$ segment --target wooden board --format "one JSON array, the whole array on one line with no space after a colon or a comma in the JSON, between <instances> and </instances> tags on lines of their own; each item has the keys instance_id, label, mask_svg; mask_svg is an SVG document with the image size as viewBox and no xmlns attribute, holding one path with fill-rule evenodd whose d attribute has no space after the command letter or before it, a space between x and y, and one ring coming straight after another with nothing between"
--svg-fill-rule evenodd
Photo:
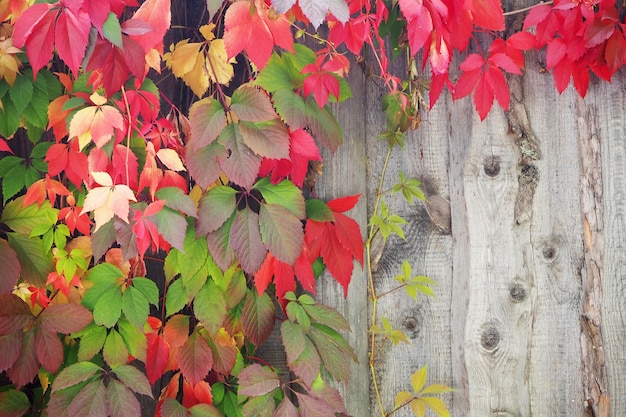
<instances>
[{"instance_id":1,"label":"wooden board","mask_svg":"<svg viewBox=\"0 0 626 417\"><path fill-rule=\"evenodd\" d=\"M624 260L625 151L624 94L615 86L591 86L587 100L579 99L571 87L561 96L554 89L552 75L541 72L538 55L532 55L526 75L511 85L513 100L508 114L495 106L485 121L480 122L469 99L453 102L444 96L417 131L408 135L405 152L393 151L383 189L396 182L399 171L422 180L429 202L409 205L398 196L385 197L390 209L407 219L406 240L390 239L374 273L378 294L394 289L403 259L411 260L415 274L424 274L438 281L436 299L421 298L417 304L402 291L393 292L378 301L379 314L409 335L412 344L383 348L375 365L384 408L390 411L397 391L410 390L410 375L426 363L429 367L429 382L447 383L457 390L445 398L453 416L614 416L626 409L626 357ZM385 119L379 108L382 91L370 83L359 97L357 89L347 112L347 144L334 160L326 160L323 195L326 199L366 189L368 214L372 212L386 148L376 137L383 129ZM363 335L367 320L364 299L365 275L359 270L353 279L361 290L355 301L352 289L347 304L335 283L320 285L323 297L341 307L351 322L361 327L361 333L350 335L360 349L365 349ZM356 368L357 389L369 389L371 410L354 409L361 404L363 392L347 397L352 416L381 415L370 384L366 361ZM364 226L366 217L361 204L355 214ZM365 123L354 122L358 111L365 115ZM411 416L408 407L393 415ZM357 137L367 141L351 141Z\"/></svg>"}]
</instances>

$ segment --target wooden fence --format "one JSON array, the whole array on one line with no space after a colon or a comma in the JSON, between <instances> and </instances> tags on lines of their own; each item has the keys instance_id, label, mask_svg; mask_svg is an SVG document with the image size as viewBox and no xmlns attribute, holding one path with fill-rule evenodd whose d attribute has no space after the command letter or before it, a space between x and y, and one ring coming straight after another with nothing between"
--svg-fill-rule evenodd
<instances>
[{"instance_id":1,"label":"wooden fence","mask_svg":"<svg viewBox=\"0 0 626 417\"><path fill-rule=\"evenodd\" d=\"M390 239L375 272L375 283L380 294L393 287L403 259L411 260L415 272L437 280L436 299L422 297L417 304L400 290L378 300L379 314L409 335L412 344L385 348L376 364L385 408L391 409L397 391L410 390L410 374L427 363L431 382L445 383L457 390L445 398L453 417L626 416L626 92L625 72L618 73L610 84L593 80L585 100L578 97L571 86L561 96L556 92L551 75L542 70L540 54L527 57L527 70L524 77L511 81L512 102L508 114L495 105L486 120L481 123L469 99L453 102L445 93L418 130L408 135L405 152L394 151L385 183L385 189L397 181L399 170L421 180L429 201L409 205L399 196L387 198L388 206L409 221L405 228L406 240ZM317 191L323 199L362 192L363 198L351 213L360 223L364 232L376 195L387 143L376 140L385 123L380 107L381 90L356 69L349 78L354 98L339 107L337 115L345 132L345 145L331 158L327 157ZM361 363L353 367L353 380L343 387L351 416L379 416L368 370L367 337L369 314L366 273L359 268L355 271L346 302L337 284L325 278L318 288L322 298L339 308L353 325L349 340L357 351ZM398 417L413 415L408 407L393 414Z\"/></svg>"}]
</instances>

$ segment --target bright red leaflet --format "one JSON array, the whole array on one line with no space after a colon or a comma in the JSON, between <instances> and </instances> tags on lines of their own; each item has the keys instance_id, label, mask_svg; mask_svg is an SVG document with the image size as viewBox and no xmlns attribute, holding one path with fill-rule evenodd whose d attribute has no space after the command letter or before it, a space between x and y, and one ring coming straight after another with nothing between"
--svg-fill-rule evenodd
<instances>
[{"instance_id":1,"label":"bright red leaflet","mask_svg":"<svg viewBox=\"0 0 626 417\"><path fill-rule=\"evenodd\" d=\"M244 50L252 62L260 69L265 66L275 46L279 46L293 53L293 38L289 21L282 14L274 19L269 16L269 9L265 3L257 0L253 3L245 1L235 1L227 10L225 20L224 42L229 58L235 57Z\"/></svg>"}]
</instances>

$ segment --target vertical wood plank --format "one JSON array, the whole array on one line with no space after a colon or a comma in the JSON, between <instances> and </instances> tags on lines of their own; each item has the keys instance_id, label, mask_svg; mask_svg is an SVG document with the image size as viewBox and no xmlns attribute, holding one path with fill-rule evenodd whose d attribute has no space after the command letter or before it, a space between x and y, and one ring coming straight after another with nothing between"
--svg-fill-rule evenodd
<instances>
[{"instance_id":1,"label":"vertical wood plank","mask_svg":"<svg viewBox=\"0 0 626 417\"><path fill-rule=\"evenodd\" d=\"M327 200L348 195L363 194L358 204L348 214L358 222L363 236L365 235L367 220L366 158L365 153L366 136L365 121L365 103L367 99L364 88L365 79L359 67L354 64L348 80L354 97L337 107L336 114L344 135L344 143L333 156L323 151L324 165L324 174L319 178L315 189L319 198ZM325 273L318 283L317 289L320 301L338 309L350 323L351 332L344 337L354 349L359 360L359 364L351 364L351 379L349 383L339 386L346 402L347 411L353 417L369 415L369 381L367 338L368 326L368 310L367 283L365 271L356 261L348 293L348 298L344 299L343 291L340 285Z\"/></svg>"},{"instance_id":2,"label":"vertical wood plank","mask_svg":"<svg viewBox=\"0 0 626 417\"><path fill-rule=\"evenodd\" d=\"M615 77L612 85L603 84L597 88L596 95L591 98L596 109L598 130L601 143L604 223L603 227L604 241L604 260L601 287L602 292L601 309L601 326L604 346L597 346L604 350L612 416L621 416L626 408L626 279L626 220L626 122L624 118L626 111L626 96L623 88L626 78L621 71Z\"/></svg>"},{"instance_id":3,"label":"vertical wood plank","mask_svg":"<svg viewBox=\"0 0 626 417\"><path fill-rule=\"evenodd\" d=\"M450 227L450 209L448 179L448 137L447 110L445 106L438 106L428 116L419 129L406 135L404 150L394 149L382 189L389 190L398 180L398 176L401 171L409 178L418 178L429 202L415 201L412 205L407 203L401 194L387 194L383 197L391 213L398 214L409 222L403 228L407 240L390 237L374 275L377 294L386 294L378 300L378 318L386 317L393 327L406 333L411 343L393 346L388 342L377 356L376 369L381 396L385 410L389 412L393 408L395 396L400 391L411 391L411 375L425 364L429 367L429 383L452 384L450 309L452 280L452 239ZM387 150L387 142L374 139L384 130L385 120L378 103L373 100L368 112L367 125L379 129L368 136L368 144L370 213L373 209L374 200L382 170L382 162ZM417 303L402 289L393 291L399 284L394 277L402 273L401 267L404 260L408 260L412 266L414 275L425 275L439 283L433 287L436 299L419 294ZM393 414L399 416L410 416L414 414L407 407ZM379 414L376 398L372 398L372 408ZM450 406L453 395L443 396Z\"/></svg>"}]
</instances>

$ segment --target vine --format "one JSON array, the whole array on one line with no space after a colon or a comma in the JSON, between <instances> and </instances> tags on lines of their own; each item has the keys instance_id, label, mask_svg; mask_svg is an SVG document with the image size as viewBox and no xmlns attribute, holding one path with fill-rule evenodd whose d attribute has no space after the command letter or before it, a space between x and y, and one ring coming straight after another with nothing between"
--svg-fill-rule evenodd
<instances>
[{"instance_id":1,"label":"vine","mask_svg":"<svg viewBox=\"0 0 626 417\"><path fill-rule=\"evenodd\" d=\"M324 270L347 292L355 265L367 268L372 306L369 365L381 417L407 406L420 417L430 408L442 417L448 413L442 400L430 395L450 391L441 384L426 385L426 366L412 375L412 391L399 392L392 410L384 410L375 369L376 358L387 345L406 341L406 336L377 314L378 300L390 292L377 294L372 274L379 255L372 246L394 234L403 237L401 217L390 212L382 196L401 192L406 199L423 198L418 181L401 175L390 191L381 188L393 148L402 147L406 131L419 127L421 107L434 106L445 87L455 100L471 95L481 120L490 113L495 98L505 111L510 100L506 74L522 74L525 51L546 48L546 69L552 72L559 93L570 84L584 97L592 73L607 81L623 66L626 41L622 5L608 0L577 1L559 0L505 13L498 0L346 0L207 0L193 25L172 21L172 10L180 10L184 4L161 0L56 1L0 0L0 178L3 182L0 228L0 371L4 380L0 392L0 414L15 416L28 414L117 416L141 415L140 400L153 399L158 416L330 416L348 414L333 381L347 381L354 353L341 334L350 328L340 313L314 300L317 279ZM357 223L347 215L360 196L345 196L326 201L316 198L314 186L322 158L319 146L334 152L342 143L342 129L329 105L347 100L352 95L345 77L355 60L367 66L365 50L374 58L373 74L387 89L382 104L388 127L381 136L389 145L365 244ZM432 295L429 278L413 275L413 267L405 261L392 291L403 289L416 301L418 293ZM280 370L257 354L277 326L289 369ZM159 89L176 78L195 96L190 103L178 102ZM505 16L527 12L522 31L505 37ZM408 74L401 77L390 70L390 62L404 53ZM454 53L463 54L457 77L450 77ZM171 28L183 28L184 36L173 40ZM297 42L302 36L316 41L309 47ZM313 32L325 24L328 36Z\"/></svg>"}]
</instances>

